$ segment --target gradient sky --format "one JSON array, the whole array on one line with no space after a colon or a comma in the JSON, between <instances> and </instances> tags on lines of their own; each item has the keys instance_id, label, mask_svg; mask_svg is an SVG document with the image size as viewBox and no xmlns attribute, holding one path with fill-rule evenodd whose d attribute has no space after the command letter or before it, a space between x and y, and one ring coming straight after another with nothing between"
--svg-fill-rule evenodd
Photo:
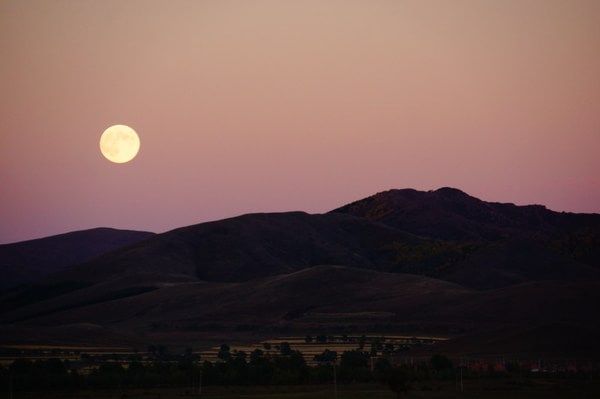
<instances>
[{"instance_id":1,"label":"gradient sky","mask_svg":"<svg viewBox=\"0 0 600 399\"><path fill-rule=\"evenodd\" d=\"M321 212L388 188L432 189L451 185L486 200L544 204L557 211L600 212L600 0L478 1L331 0L95 1L4 1L0 3L0 243L101 226L159 231L248 212L298 210ZM103 158L97 145L102 131L111 124L128 124L138 131L142 145L138 157L127 165L112 164Z\"/></svg>"}]
</instances>

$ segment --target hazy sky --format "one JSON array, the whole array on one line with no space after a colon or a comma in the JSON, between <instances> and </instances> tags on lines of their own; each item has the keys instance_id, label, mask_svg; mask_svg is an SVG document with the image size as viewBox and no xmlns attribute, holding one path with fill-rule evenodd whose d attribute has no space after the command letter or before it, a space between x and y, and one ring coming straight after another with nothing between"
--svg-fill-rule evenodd
<instances>
[{"instance_id":1,"label":"hazy sky","mask_svg":"<svg viewBox=\"0 0 600 399\"><path fill-rule=\"evenodd\" d=\"M543 203L553 210L600 212L600 1L550 0L528 1L281 0L147 1L5 1L0 1L0 243L101 226L159 231L248 212L298 210L321 212L388 188L432 189L451 185L483 199L519 203ZM97 145L102 131L111 124L128 124L138 131L142 145L138 157L128 164L112 164L103 158Z\"/></svg>"}]
</instances>

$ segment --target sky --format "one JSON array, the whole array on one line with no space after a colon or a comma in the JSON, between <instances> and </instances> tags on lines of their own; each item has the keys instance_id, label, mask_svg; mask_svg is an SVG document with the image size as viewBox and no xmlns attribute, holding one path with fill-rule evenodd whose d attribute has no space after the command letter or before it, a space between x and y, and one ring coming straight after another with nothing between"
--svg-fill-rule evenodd
<instances>
[{"instance_id":1,"label":"sky","mask_svg":"<svg viewBox=\"0 0 600 399\"><path fill-rule=\"evenodd\" d=\"M186 225L248 213L296 210L320 213L383 190L408 187L425 190L451 185L484 200L543 205L557 211L600 212L600 0L446 0L355 0L35 1L3 0L0 7L0 244L100 226L160 232ZM103 130L114 124L130 125L142 139L139 155L127 164L113 164L101 156L98 143Z\"/></svg>"}]
</instances>

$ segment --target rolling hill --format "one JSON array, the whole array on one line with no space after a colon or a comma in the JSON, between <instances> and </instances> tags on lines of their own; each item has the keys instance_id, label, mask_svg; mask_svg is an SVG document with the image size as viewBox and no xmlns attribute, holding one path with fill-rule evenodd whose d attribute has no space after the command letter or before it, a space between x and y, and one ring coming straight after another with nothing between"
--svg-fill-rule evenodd
<instances>
[{"instance_id":1,"label":"rolling hill","mask_svg":"<svg viewBox=\"0 0 600 399\"><path fill-rule=\"evenodd\" d=\"M2 273L2 280L0 280L0 289L10 287L18 284L35 282L45 276L62 270L66 268L89 260L95 257L118 248L139 242L153 235L153 233L140 231L120 230L108 228L96 228L88 230L77 231L59 235L16 243L0 245L0 273Z\"/></svg>"},{"instance_id":2,"label":"rolling hill","mask_svg":"<svg viewBox=\"0 0 600 399\"><path fill-rule=\"evenodd\" d=\"M600 223L600 214L579 214L554 212L541 205L518 206L510 203L500 203L483 201L454 188L445 187L432 191L419 191L411 189L396 189L382 192L338 208L330 212L354 215L382 223L419 236L448 240L475 241L492 241L514 237L533 236L542 237L561 236L568 232L587 230L591 230L598 234Z\"/></svg>"},{"instance_id":3,"label":"rolling hill","mask_svg":"<svg viewBox=\"0 0 600 399\"><path fill-rule=\"evenodd\" d=\"M92 328L94 340L117 339L148 341L181 337L248 335L257 336L280 332L333 331L419 331L479 337L510 347L506 337L514 337L522 348L537 332L560 324L560 331L600 328L594 312L600 305L599 236L600 216L557 213L540 206L520 206L481 201L455 189L444 188L436 191L392 190L346 205L329 213L312 215L301 212L251 214L223 220L189 226L158 234L60 269L31 285L0 293L0 340L31 340L32 331L43 326L54 340L74 341L82 338L67 334L64 326L73 326L73 331ZM552 340L546 340L540 351L552 352ZM487 336L495 332L512 332L504 337ZM473 338L479 351L484 340Z\"/></svg>"}]
</instances>

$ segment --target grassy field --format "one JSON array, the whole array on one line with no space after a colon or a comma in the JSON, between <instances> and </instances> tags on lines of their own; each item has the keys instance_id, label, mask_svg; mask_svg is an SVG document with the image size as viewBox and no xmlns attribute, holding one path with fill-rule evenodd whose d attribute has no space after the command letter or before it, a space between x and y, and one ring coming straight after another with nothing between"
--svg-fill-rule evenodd
<instances>
[{"instance_id":1,"label":"grassy field","mask_svg":"<svg viewBox=\"0 0 600 399\"><path fill-rule=\"evenodd\" d=\"M418 386L403 398L448 398L467 398L498 399L505 398L574 399L600 398L600 383L587 381L537 380L524 386L518 386L508 380L471 380L465 382L464 392L457 391L454 383L435 383L425 386ZM176 399L187 398L224 399L244 398L253 399L335 399L333 386L319 386L263 387L207 387L199 397L183 389L166 389L115 391L89 391L44 393L14 393L13 399L57 399L61 398L70 399ZM393 399L397 396L383 386L373 385L347 385L339 387L337 399Z\"/></svg>"}]
</instances>

